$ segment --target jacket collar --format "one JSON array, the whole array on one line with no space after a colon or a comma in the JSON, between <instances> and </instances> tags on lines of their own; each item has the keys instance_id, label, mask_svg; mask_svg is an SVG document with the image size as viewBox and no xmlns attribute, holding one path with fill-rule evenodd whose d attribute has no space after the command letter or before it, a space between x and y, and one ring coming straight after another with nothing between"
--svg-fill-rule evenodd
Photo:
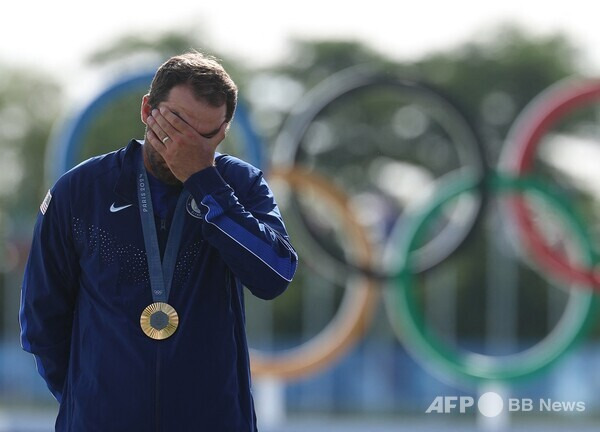
<instances>
[{"instance_id":1,"label":"jacket collar","mask_svg":"<svg viewBox=\"0 0 600 432\"><path fill-rule=\"evenodd\" d=\"M129 142L129 143L124 152L120 168L120 172L115 186L114 191L123 201L124 204L132 204L137 206L136 171L137 158L141 156L140 153L142 149L142 142L134 139Z\"/></svg>"}]
</instances>

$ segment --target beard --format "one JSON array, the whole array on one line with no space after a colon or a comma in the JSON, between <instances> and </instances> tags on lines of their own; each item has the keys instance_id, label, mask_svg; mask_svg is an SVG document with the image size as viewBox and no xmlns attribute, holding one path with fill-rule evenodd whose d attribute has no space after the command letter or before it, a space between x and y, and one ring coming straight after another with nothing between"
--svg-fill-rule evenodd
<instances>
[{"instance_id":1,"label":"beard","mask_svg":"<svg viewBox=\"0 0 600 432\"><path fill-rule=\"evenodd\" d=\"M151 172L151 174L165 184L173 186L179 186L183 183L177 179L169 168L165 160L153 147L146 138L146 140L143 146L143 151L146 157L145 159Z\"/></svg>"}]
</instances>

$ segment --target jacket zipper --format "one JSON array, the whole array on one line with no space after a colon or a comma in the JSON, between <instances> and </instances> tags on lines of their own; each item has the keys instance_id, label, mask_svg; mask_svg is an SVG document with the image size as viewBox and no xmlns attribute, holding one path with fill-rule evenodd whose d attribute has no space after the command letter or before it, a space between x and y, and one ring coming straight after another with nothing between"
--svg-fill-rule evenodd
<instances>
[{"instance_id":1,"label":"jacket zipper","mask_svg":"<svg viewBox=\"0 0 600 432\"><path fill-rule=\"evenodd\" d=\"M156 377L155 386L155 412L156 432L160 432L161 430L160 422L161 418L160 413L160 366L161 368L160 359L160 346L161 345L157 344L156 351L156 374L155 379Z\"/></svg>"}]
</instances>

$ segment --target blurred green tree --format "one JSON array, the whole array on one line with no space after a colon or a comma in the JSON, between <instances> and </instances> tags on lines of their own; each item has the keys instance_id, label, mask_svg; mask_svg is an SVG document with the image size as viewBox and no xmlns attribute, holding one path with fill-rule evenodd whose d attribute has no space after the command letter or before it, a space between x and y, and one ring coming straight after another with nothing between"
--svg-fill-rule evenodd
<instances>
[{"instance_id":1,"label":"blurred green tree","mask_svg":"<svg viewBox=\"0 0 600 432\"><path fill-rule=\"evenodd\" d=\"M12 219L17 224L23 216L29 221L33 217L45 193L42 183L46 146L52 126L58 117L63 105L62 92L58 84L48 77L34 70L0 64L0 151L2 155L0 159L0 207L2 214L0 220Z\"/></svg>"},{"instance_id":2,"label":"blurred green tree","mask_svg":"<svg viewBox=\"0 0 600 432\"><path fill-rule=\"evenodd\" d=\"M62 108L62 92L60 86L47 76L33 69L0 63L0 261L0 334L6 334L12 339L17 338L19 286L14 283L20 278L28 248L28 241L38 208L46 192L43 182L44 163L46 155L46 147L52 126Z\"/></svg>"},{"instance_id":3,"label":"blurred green tree","mask_svg":"<svg viewBox=\"0 0 600 432\"><path fill-rule=\"evenodd\" d=\"M460 103L479 131L489 152L490 161L494 164L509 128L518 114L532 99L549 86L566 77L582 73L584 60L569 38L559 33L535 36L515 25L504 25L491 30L488 34L482 34L480 39L466 43L453 50L429 54L411 65L418 76L439 86Z\"/></svg>"}]
</instances>

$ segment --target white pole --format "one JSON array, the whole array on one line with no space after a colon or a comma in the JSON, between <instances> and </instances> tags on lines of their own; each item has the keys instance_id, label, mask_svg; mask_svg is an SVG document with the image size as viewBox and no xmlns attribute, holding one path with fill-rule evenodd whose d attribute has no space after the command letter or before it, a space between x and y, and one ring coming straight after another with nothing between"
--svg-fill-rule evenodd
<instances>
[{"instance_id":1,"label":"white pole","mask_svg":"<svg viewBox=\"0 0 600 432\"><path fill-rule=\"evenodd\" d=\"M285 390L285 384L281 379L274 377L262 377L254 380L253 389L253 393L257 418L260 426L266 429L272 429L284 424L286 417Z\"/></svg>"}]
</instances>

